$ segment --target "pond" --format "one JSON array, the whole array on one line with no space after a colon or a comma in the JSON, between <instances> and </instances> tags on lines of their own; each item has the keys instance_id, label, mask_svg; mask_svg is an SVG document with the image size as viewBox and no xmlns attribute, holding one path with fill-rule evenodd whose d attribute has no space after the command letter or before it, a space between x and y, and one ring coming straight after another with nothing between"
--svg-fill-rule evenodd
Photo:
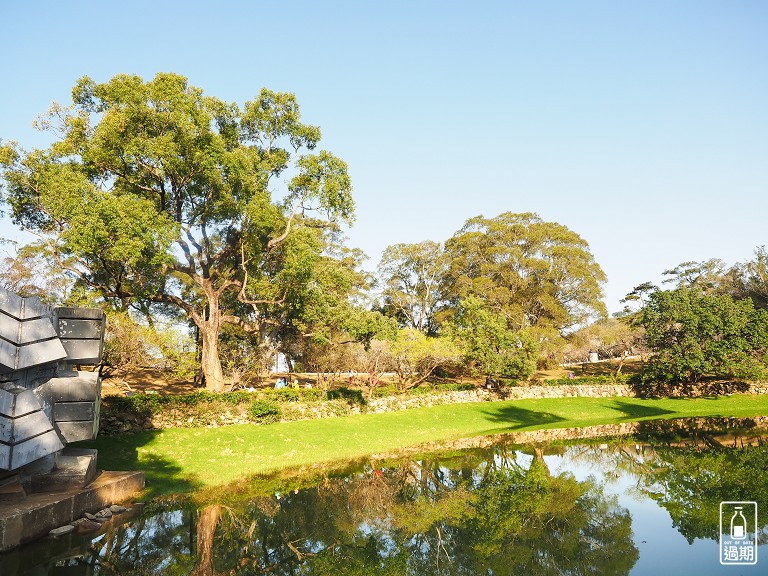
<instances>
[{"instance_id":1,"label":"pond","mask_svg":"<svg viewBox=\"0 0 768 576\"><path fill-rule=\"evenodd\" d=\"M660 421L567 431L544 431L500 437L465 440L426 451L380 456L328 470L314 469L291 475L257 478L205 495L205 503L192 508L182 497L148 505L140 515L114 522L95 535L41 540L0 558L0 575L172 575L331 574L349 575L666 574L768 574L768 419L679 420ZM736 543L756 543L757 565L721 566L721 502L755 502L758 513L756 525L746 504L746 538ZM726 504L725 535L734 516Z\"/></svg>"}]
</instances>

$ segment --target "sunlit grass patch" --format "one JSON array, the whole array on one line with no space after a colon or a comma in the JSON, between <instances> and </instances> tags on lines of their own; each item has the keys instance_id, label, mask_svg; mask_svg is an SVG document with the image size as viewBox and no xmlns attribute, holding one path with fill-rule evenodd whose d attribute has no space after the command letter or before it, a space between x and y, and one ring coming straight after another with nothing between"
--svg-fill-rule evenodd
<instances>
[{"instance_id":1,"label":"sunlit grass patch","mask_svg":"<svg viewBox=\"0 0 768 576\"><path fill-rule=\"evenodd\" d=\"M115 437L102 437L88 444L99 449L99 466L109 470L144 470L147 475L147 492L150 497L161 494L189 492L226 484L256 474L264 474L291 467L309 467L335 461L358 459L374 453L389 452L430 442L545 428L565 428L645 420L705 416L736 417L768 415L768 396L734 395L729 397L673 399L603 398L542 398L489 403L454 404L385 413L259 425L246 424L211 428L182 428L143 432Z\"/></svg>"}]
</instances>

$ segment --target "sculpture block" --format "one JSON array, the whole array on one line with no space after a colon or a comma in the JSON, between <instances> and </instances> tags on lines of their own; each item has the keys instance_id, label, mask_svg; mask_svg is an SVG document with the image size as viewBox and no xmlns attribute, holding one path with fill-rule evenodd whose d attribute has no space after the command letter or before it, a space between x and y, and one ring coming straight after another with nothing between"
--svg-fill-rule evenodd
<instances>
[{"instance_id":1,"label":"sculpture block","mask_svg":"<svg viewBox=\"0 0 768 576\"><path fill-rule=\"evenodd\" d=\"M105 316L102 310L77 308L50 308L36 298L23 298L0 287L0 479L3 471L23 471L24 466L34 470L34 474L49 474L55 466L55 456L70 442L95 438L98 429L100 402L100 378L97 372L81 372L70 370L73 365L96 365L102 360L105 326Z\"/></svg>"}]
</instances>

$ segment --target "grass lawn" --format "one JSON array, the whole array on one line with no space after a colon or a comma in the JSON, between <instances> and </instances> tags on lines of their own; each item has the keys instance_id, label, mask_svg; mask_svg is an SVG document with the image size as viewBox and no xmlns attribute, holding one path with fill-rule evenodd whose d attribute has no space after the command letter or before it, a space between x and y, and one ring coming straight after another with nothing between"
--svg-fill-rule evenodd
<instances>
[{"instance_id":1,"label":"grass lawn","mask_svg":"<svg viewBox=\"0 0 768 576\"><path fill-rule=\"evenodd\" d=\"M734 395L715 398L662 399L614 398L553 398L447 405L388 413L280 423L268 425L238 425L214 428L170 429L112 437L101 437L85 445L98 448L100 468L108 470L142 470L146 472L148 497L173 493L184 493L229 483L251 475L272 472L286 468L354 459L378 452L387 452L428 442L543 428L562 428L645 420L703 416L736 417L768 415L768 396Z\"/></svg>"}]
</instances>

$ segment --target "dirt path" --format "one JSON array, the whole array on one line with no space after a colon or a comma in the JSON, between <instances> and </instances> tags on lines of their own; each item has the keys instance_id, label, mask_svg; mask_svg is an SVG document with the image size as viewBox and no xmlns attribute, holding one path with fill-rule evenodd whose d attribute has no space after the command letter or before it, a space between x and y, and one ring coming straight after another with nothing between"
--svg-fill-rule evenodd
<instances>
[{"instance_id":1,"label":"dirt path","mask_svg":"<svg viewBox=\"0 0 768 576\"><path fill-rule=\"evenodd\" d=\"M177 378L165 371L149 369L136 369L129 372L117 372L102 380L102 396L113 395L123 396L130 392L137 393L144 393L151 391L165 395L188 394L200 389L195 387L192 379Z\"/></svg>"},{"instance_id":2,"label":"dirt path","mask_svg":"<svg viewBox=\"0 0 768 576\"><path fill-rule=\"evenodd\" d=\"M125 395L130 392L137 393L153 392L164 395L176 395L193 393L202 389L195 387L192 379L179 378L166 371L151 369L135 369L127 372L117 372L104 379L102 383L102 396L111 395ZM570 368L559 367L549 370L539 370L533 375L532 380L545 380L551 378L566 378L570 370L577 376L609 374L616 369L609 361ZM271 374L263 379L262 387L273 387L278 377L287 377L289 381L298 380L299 386L317 386L317 378L315 374ZM642 363L633 359L626 363L623 372L628 373L637 371ZM482 387L485 378L479 377L471 378L465 377L460 380L465 383L470 382ZM366 373L356 373L352 386L360 386L367 378ZM347 376L343 374L342 378L333 383L333 387L349 385ZM381 377L385 384L394 383L394 376Z\"/></svg>"}]
</instances>

